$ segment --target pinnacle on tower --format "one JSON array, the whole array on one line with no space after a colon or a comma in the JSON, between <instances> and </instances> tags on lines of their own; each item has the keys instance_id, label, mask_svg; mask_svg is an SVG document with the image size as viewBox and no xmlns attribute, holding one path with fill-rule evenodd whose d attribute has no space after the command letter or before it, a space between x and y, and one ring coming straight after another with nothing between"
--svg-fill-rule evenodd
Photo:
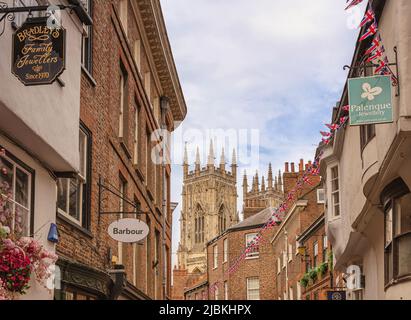
<instances>
[{"instance_id":1,"label":"pinnacle on tower","mask_svg":"<svg viewBox=\"0 0 411 320\"><path fill-rule=\"evenodd\" d=\"M215 158L214 153L213 142L210 138L210 142L209 153L208 158L207 165L210 166L214 167L214 162Z\"/></svg>"},{"instance_id":2,"label":"pinnacle on tower","mask_svg":"<svg viewBox=\"0 0 411 320\"><path fill-rule=\"evenodd\" d=\"M223 146L222 150L220 162L220 170L223 172L225 172L225 163L226 165L225 159L224 148Z\"/></svg>"},{"instance_id":3,"label":"pinnacle on tower","mask_svg":"<svg viewBox=\"0 0 411 320\"><path fill-rule=\"evenodd\" d=\"M200 155L199 151L199 147L197 147L196 152L195 168L195 171L198 172L199 172L201 168Z\"/></svg>"},{"instance_id":4,"label":"pinnacle on tower","mask_svg":"<svg viewBox=\"0 0 411 320\"><path fill-rule=\"evenodd\" d=\"M253 191L258 193L259 191L259 182L258 171L257 169L256 174L254 180L253 187Z\"/></svg>"},{"instance_id":5,"label":"pinnacle on tower","mask_svg":"<svg viewBox=\"0 0 411 320\"><path fill-rule=\"evenodd\" d=\"M243 189L243 193L244 199L248 191L248 181L247 177L246 170L244 170L243 183L242 185Z\"/></svg>"},{"instance_id":6,"label":"pinnacle on tower","mask_svg":"<svg viewBox=\"0 0 411 320\"><path fill-rule=\"evenodd\" d=\"M273 180L272 167L271 163L269 163L268 178L268 189L271 190L273 189Z\"/></svg>"},{"instance_id":7,"label":"pinnacle on tower","mask_svg":"<svg viewBox=\"0 0 411 320\"><path fill-rule=\"evenodd\" d=\"M261 189L261 191L265 191L265 181L264 176L262 176Z\"/></svg>"},{"instance_id":8,"label":"pinnacle on tower","mask_svg":"<svg viewBox=\"0 0 411 320\"><path fill-rule=\"evenodd\" d=\"M187 144L186 142L184 149L183 167L183 171L184 177L187 177L188 173L188 157L187 148Z\"/></svg>"},{"instance_id":9,"label":"pinnacle on tower","mask_svg":"<svg viewBox=\"0 0 411 320\"><path fill-rule=\"evenodd\" d=\"M278 179L276 175L275 179L275 183L274 187L275 191L278 191Z\"/></svg>"},{"instance_id":10,"label":"pinnacle on tower","mask_svg":"<svg viewBox=\"0 0 411 320\"><path fill-rule=\"evenodd\" d=\"M184 165L188 165L188 156L187 147L187 143L185 143L184 150L184 154L183 163Z\"/></svg>"},{"instance_id":11,"label":"pinnacle on tower","mask_svg":"<svg viewBox=\"0 0 411 320\"><path fill-rule=\"evenodd\" d=\"M233 147L232 158L232 166L237 165L237 158L235 149Z\"/></svg>"},{"instance_id":12,"label":"pinnacle on tower","mask_svg":"<svg viewBox=\"0 0 411 320\"><path fill-rule=\"evenodd\" d=\"M231 171L234 178L236 178L237 174L237 160L236 153L235 149L233 149L232 158Z\"/></svg>"}]
</instances>

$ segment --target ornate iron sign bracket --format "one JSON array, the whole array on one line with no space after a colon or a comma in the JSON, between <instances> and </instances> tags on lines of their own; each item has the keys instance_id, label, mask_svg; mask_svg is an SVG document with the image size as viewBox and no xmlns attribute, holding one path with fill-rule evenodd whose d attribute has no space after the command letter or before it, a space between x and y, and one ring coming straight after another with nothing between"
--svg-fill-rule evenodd
<instances>
[{"instance_id":1,"label":"ornate iron sign bracket","mask_svg":"<svg viewBox=\"0 0 411 320\"><path fill-rule=\"evenodd\" d=\"M100 175L97 185L98 185L98 211L99 217L102 215L136 215L136 216L149 214L146 212L142 211L138 204L124 197L117 189L110 185L106 185L103 183L103 179ZM103 194L104 192L108 192L129 205L135 210L133 211L102 211Z\"/></svg>"},{"instance_id":2,"label":"ornate iron sign bracket","mask_svg":"<svg viewBox=\"0 0 411 320\"><path fill-rule=\"evenodd\" d=\"M92 25L92 20L81 4L78 0L70 0L71 4L67 5L58 5L48 6L44 5L34 6L9 7L7 3L3 1L0 1L0 23L2 23L2 26L0 26L0 37L4 34L5 30L5 26L6 20L10 21L10 22L14 21L16 13L21 13L26 12L30 14L34 12L41 12L53 10L57 7L61 10L67 9L71 12L75 12L83 23L87 25Z\"/></svg>"},{"instance_id":3,"label":"ornate iron sign bracket","mask_svg":"<svg viewBox=\"0 0 411 320\"><path fill-rule=\"evenodd\" d=\"M398 84L397 85L396 97L400 96L400 80L399 76L398 59L398 51L396 45L393 49L395 56L395 62L393 63L388 63L387 65L388 67L395 66L395 74L394 74L397 79ZM348 69L352 70L365 69L378 67L379 65L373 63L367 64L365 62L357 65L352 66L346 65L343 67L343 71Z\"/></svg>"}]
</instances>

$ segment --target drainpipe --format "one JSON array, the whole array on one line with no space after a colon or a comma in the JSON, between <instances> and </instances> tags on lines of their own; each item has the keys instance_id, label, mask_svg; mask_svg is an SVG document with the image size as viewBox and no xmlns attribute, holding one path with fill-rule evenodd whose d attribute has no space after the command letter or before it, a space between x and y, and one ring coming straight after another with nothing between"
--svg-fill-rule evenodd
<instances>
[{"instance_id":1,"label":"drainpipe","mask_svg":"<svg viewBox=\"0 0 411 320\"><path fill-rule=\"evenodd\" d=\"M162 282L163 290L163 299L166 300L167 294L167 270L168 260L166 248L166 228L167 206L167 191L166 168L167 143L168 136L166 132L167 128L166 123L166 115L169 108L169 102L168 97L162 96L160 100L161 116L162 142L162 179L163 183L162 194L162 208L163 216L162 227L162 231L163 266L163 278Z\"/></svg>"}]
</instances>

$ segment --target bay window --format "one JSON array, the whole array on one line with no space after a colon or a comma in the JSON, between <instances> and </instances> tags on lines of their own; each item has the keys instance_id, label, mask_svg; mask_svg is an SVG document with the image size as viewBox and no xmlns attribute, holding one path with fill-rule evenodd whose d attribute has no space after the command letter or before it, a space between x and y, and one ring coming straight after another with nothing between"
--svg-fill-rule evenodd
<instances>
[{"instance_id":1,"label":"bay window","mask_svg":"<svg viewBox=\"0 0 411 320\"><path fill-rule=\"evenodd\" d=\"M385 226L384 230L385 238L385 283L389 284L396 280L403 278L407 276L411 276L411 194L406 184L399 178L393 182L383 191L383 195L385 214Z\"/></svg>"}]
</instances>

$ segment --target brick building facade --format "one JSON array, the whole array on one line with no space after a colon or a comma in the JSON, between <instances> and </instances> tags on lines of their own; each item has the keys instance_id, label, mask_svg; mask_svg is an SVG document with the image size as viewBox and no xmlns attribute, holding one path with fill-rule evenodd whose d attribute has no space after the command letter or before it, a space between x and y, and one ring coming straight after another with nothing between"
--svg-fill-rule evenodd
<instances>
[{"instance_id":1,"label":"brick building facade","mask_svg":"<svg viewBox=\"0 0 411 320\"><path fill-rule=\"evenodd\" d=\"M79 177L68 176L58 180L57 218L60 240L57 249L63 287L56 294L56 299L166 299L170 296L171 262L171 228L173 207L170 202L170 165L152 162L152 149L159 151L157 144L161 137L153 133L160 128L174 131L175 122L183 120L186 114L186 107L172 56L159 1L97 0L82 1L93 19L93 25L83 29L80 122L80 158L82 162ZM100 215L98 210L108 212L144 212L138 217L146 222L150 230L147 238L137 243L120 243L110 238L107 232L110 223L121 217L136 217L128 214L114 214ZM100 200L98 181L115 193L105 192Z\"/></svg>"},{"instance_id":2,"label":"brick building facade","mask_svg":"<svg viewBox=\"0 0 411 320\"><path fill-rule=\"evenodd\" d=\"M248 242L252 240L259 231L262 226L268 221L272 214L274 208L267 208L246 219L230 228L220 236L209 242L207 246L208 266L209 298L211 300L273 300L275 291L275 280L274 282L275 271L272 267L273 263L273 250L271 245L267 239L270 239L277 228L275 227L265 233L264 239L255 250L248 254L235 272L227 272L230 266L243 252L246 247Z\"/></svg>"},{"instance_id":3,"label":"brick building facade","mask_svg":"<svg viewBox=\"0 0 411 320\"><path fill-rule=\"evenodd\" d=\"M288 211L282 223L271 240L273 248L275 264L276 299L283 300L300 300L304 299L323 300L327 299L327 291L334 287L332 280L336 278L332 271L332 262L331 247L324 229L324 192L319 176L309 176L310 184L306 184L298 193L295 200ZM291 162L291 170L286 162L284 176L284 193L287 194L295 186L297 181L303 174L310 162L305 165L303 160L300 160L298 171L295 170L295 164Z\"/></svg>"}]
</instances>

